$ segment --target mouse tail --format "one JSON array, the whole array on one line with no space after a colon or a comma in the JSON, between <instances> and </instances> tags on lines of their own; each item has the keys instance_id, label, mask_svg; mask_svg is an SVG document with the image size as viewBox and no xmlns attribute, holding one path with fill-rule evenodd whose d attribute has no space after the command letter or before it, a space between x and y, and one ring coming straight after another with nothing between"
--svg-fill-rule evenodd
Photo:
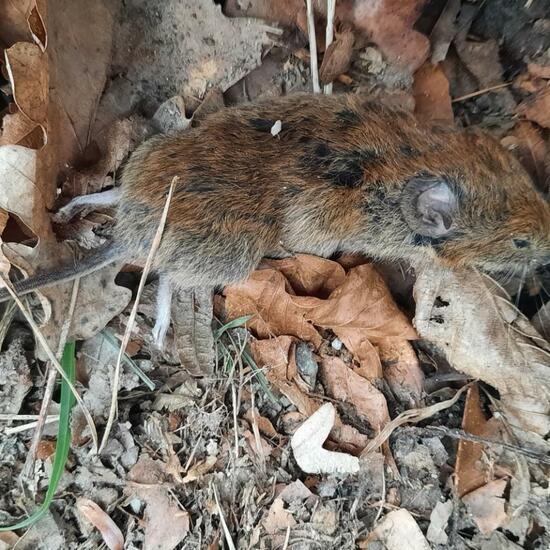
<instances>
[{"instance_id":1,"label":"mouse tail","mask_svg":"<svg viewBox=\"0 0 550 550\"><path fill-rule=\"evenodd\" d=\"M120 259L124 256L122 248L115 245L111 245L101 248L76 263L66 265L57 270L48 271L40 273L26 279L12 283L17 296L21 296L42 288L69 281L92 273ZM11 296L7 289L3 288L0 291L0 303L11 299Z\"/></svg>"}]
</instances>

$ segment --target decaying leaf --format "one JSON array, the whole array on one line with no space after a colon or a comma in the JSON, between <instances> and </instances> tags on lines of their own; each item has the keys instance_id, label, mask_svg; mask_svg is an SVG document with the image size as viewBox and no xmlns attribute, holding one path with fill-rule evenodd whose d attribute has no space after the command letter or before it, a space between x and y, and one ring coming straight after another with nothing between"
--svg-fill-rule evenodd
<instances>
[{"instance_id":1,"label":"decaying leaf","mask_svg":"<svg viewBox=\"0 0 550 550\"><path fill-rule=\"evenodd\" d=\"M79 498L76 503L77 508L81 514L99 530L105 543L110 550L122 550L124 546L124 538L121 531L108 514L103 511L96 503L89 499L85 498Z\"/></svg>"},{"instance_id":2,"label":"decaying leaf","mask_svg":"<svg viewBox=\"0 0 550 550\"><path fill-rule=\"evenodd\" d=\"M550 86L545 86L547 87L527 99L518 106L518 113L545 128L550 128Z\"/></svg>"},{"instance_id":3,"label":"decaying leaf","mask_svg":"<svg viewBox=\"0 0 550 550\"><path fill-rule=\"evenodd\" d=\"M483 444L464 440L460 440L457 453L455 471L457 494L461 497L480 487L490 480L492 473L487 466L484 468L482 457L484 450ZM500 439L499 432L500 422L495 420L488 422L481 408L478 384L474 384L468 390L464 411L462 427L465 432L495 440Z\"/></svg>"},{"instance_id":4,"label":"decaying leaf","mask_svg":"<svg viewBox=\"0 0 550 550\"><path fill-rule=\"evenodd\" d=\"M347 28L336 34L336 38L328 47L324 54L321 66L319 70L320 81L324 84L328 84L334 80L348 69L352 58L353 48L355 38L352 30Z\"/></svg>"},{"instance_id":5,"label":"decaying leaf","mask_svg":"<svg viewBox=\"0 0 550 550\"><path fill-rule=\"evenodd\" d=\"M430 546L412 515L406 509L402 508L388 513L374 529L367 539L367 544L373 540L378 540L384 544L387 550L402 550L405 540L408 550L430 550ZM368 546L363 546L363 548L368 548Z\"/></svg>"},{"instance_id":6,"label":"decaying leaf","mask_svg":"<svg viewBox=\"0 0 550 550\"><path fill-rule=\"evenodd\" d=\"M449 90L449 83L444 73L440 67L427 62L414 73L413 92L415 100L415 114L420 120L453 126L454 122L454 117Z\"/></svg>"},{"instance_id":7,"label":"decaying leaf","mask_svg":"<svg viewBox=\"0 0 550 550\"><path fill-rule=\"evenodd\" d=\"M354 22L357 27L366 33L380 48L389 60L397 66L413 72L426 60L429 52L429 39L412 28L420 13L425 0L408 0L404 2L400 0L375 0L370 2L361 2L357 4L353 12Z\"/></svg>"},{"instance_id":8,"label":"decaying leaf","mask_svg":"<svg viewBox=\"0 0 550 550\"><path fill-rule=\"evenodd\" d=\"M445 502L438 502L435 506L430 516L430 524L427 531L426 537L429 542L436 544L446 545L448 541L448 537L446 531L448 521L453 509L453 502L449 500Z\"/></svg>"},{"instance_id":9,"label":"decaying leaf","mask_svg":"<svg viewBox=\"0 0 550 550\"><path fill-rule=\"evenodd\" d=\"M324 385L329 396L342 402L352 405L360 419L366 421L376 432L380 431L389 420L389 413L384 395L366 379L353 371L339 357L325 357L322 361L320 370Z\"/></svg>"},{"instance_id":10,"label":"decaying leaf","mask_svg":"<svg viewBox=\"0 0 550 550\"><path fill-rule=\"evenodd\" d=\"M351 474L359 471L359 460L351 455L329 451L323 448L322 445L329 434L335 421L336 412L332 404L326 403L307 419L296 431L291 440L291 444L296 461L302 470L307 473L322 474Z\"/></svg>"},{"instance_id":11,"label":"decaying leaf","mask_svg":"<svg viewBox=\"0 0 550 550\"><path fill-rule=\"evenodd\" d=\"M296 521L293 517L291 512L285 509L283 500L280 498L276 498L273 502L268 511L265 518L262 520L262 524L265 530L268 534L273 534L280 530L285 530L296 525Z\"/></svg>"},{"instance_id":12,"label":"decaying leaf","mask_svg":"<svg viewBox=\"0 0 550 550\"><path fill-rule=\"evenodd\" d=\"M550 429L550 356L541 346L544 342L524 317L510 303L504 292L487 276L468 270L458 270L450 271L434 265L418 266L417 281L414 290L416 309L415 324L420 335L438 346L445 354L452 366L474 378L478 378L497 388L509 422L515 429L517 436L524 440L534 437L539 444L545 445L535 434L545 435Z\"/></svg>"},{"instance_id":13,"label":"decaying leaf","mask_svg":"<svg viewBox=\"0 0 550 550\"><path fill-rule=\"evenodd\" d=\"M478 527L483 534L489 534L494 530L505 525L509 518L505 510L505 500L502 496L507 484L507 480L494 480L466 495L462 499L465 503L469 512L472 516Z\"/></svg>"},{"instance_id":14,"label":"decaying leaf","mask_svg":"<svg viewBox=\"0 0 550 550\"><path fill-rule=\"evenodd\" d=\"M164 465L159 460L152 460L143 455L127 475L128 479L125 490L126 494L130 496L136 496L145 503L145 531L144 550L173 550L186 537L190 528L190 518L188 512L180 507L170 494L169 485L164 484L167 479ZM170 518L169 529L167 529L167 518Z\"/></svg>"}]
</instances>

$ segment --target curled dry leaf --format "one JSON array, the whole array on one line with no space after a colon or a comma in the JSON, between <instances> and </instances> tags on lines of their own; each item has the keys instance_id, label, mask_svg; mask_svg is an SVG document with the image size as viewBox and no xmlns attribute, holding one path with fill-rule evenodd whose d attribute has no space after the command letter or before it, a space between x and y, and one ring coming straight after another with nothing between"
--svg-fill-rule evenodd
<instances>
[{"instance_id":1,"label":"curled dry leaf","mask_svg":"<svg viewBox=\"0 0 550 550\"><path fill-rule=\"evenodd\" d=\"M413 93L415 100L415 114L420 120L450 125L454 125L454 117L449 90L449 83L444 73L440 67L427 62L414 73L413 89Z\"/></svg>"},{"instance_id":2,"label":"curled dry leaf","mask_svg":"<svg viewBox=\"0 0 550 550\"><path fill-rule=\"evenodd\" d=\"M517 109L519 114L545 128L550 128L550 86L546 86L544 89L522 102Z\"/></svg>"},{"instance_id":3,"label":"curled dry leaf","mask_svg":"<svg viewBox=\"0 0 550 550\"><path fill-rule=\"evenodd\" d=\"M283 272L267 269L254 272L247 281L225 288L227 313L230 320L245 315L254 315L247 325L261 338L277 335L291 335L319 346L322 340L314 326L318 326L332 329L360 363L364 373L369 378L381 377L380 362L371 340L390 339L415 339L417 334L406 317L395 304L382 277L370 264L355 266L344 276L343 268L334 261L301 255L292 259L270 262L270 264Z\"/></svg>"},{"instance_id":4,"label":"curled dry leaf","mask_svg":"<svg viewBox=\"0 0 550 550\"><path fill-rule=\"evenodd\" d=\"M301 469L306 473L319 474L351 474L359 471L359 460L355 457L347 454L328 451L322 447L334 424L336 413L334 406L330 403L326 403L307 419L296 431L291 440L291 444L296 461Z\"/></svg>"},{"instance_id":5,"label":"curled dry leaf","mask_svg":"<svg viewBox=\"0 0 550 550\"><path fill-rule=\"evenodd\" d=\"M0 12L2 16L0 19L0 42L10 46L18 42L30 42L34 39L40 46L44 50L46 46L46 33L43 18L45 0L0 0Z\"/></svg>"},{"instance_id":6,"label":"curled dry leaf","mask_svg":"<svg viewBox=\"0 0 550 550\"><path fill-rule=\"evenodd\" d=\"M509 301L502 289L487 276L470 270L457 270L451 271L435 265L417 266L417 281L414 288L416 307L415 324L420 335L435 344L442 350L453 367L473 378L478 378L498 389L509 422L518 437L523 440L532 439L540 445L547 446L536 434L545 435L550 429L550 355L538 345L545 345L544 341L522 315Z\"/></svg>"},{"instance_id":7,"label":"curled dry leaf","mask_svg":"<svg viewBox=\"0 0 550 550\"><path fill-rule=\"evenodd\" d=\"M19 42L5 51L6 64L15 102L20 111L29 119L36 123L42 123L46 119L48 103L48 82L47 57L37 45L25 42Z\"/></svg>"},{"instance_id":8,"label":"curled dry leaf","mask_svg":"<svg viewBox=\"0 0 550 550\"><path fill-rule=\"evenodd\" d=\"M77 508L79 512L99 530L105 543L110 550L122 550L124 546L124 538L121 531L108 514L103 511L96 503L89 499L85 498L79 498L76 503Z\"/></svg>"},{"instance_id":9,"label":"curled dry leaf","mask_svg":"<svg viewBox=\"0 0 550 550\"><path fill-rule=\"evenodd\" d=\"M470 493L462 498L480 531L484 534L488 534L500 527L506 524L509 518L505 510L505 500L502 496L507 484L507 480L494 480Z\"/></svg>"},{"instance_id":10,"label":"curled dry leaf","mask_svg":"<svg viewBox=\"0 0 550 550\"><path fill-rule=\"evenodd\" d=\"M413 26L417 19L424 4L424 0L376 0L367 2L356 2L352 12L355 26L365 32L380 48L388 59L394 64L413 73L427 59L430 45L427 37L414 30Z\"/></svg>"},{"instance_id":11,"label":"curled dry leaf","mask_svg":"<svg viewBox=\"0 0 550 550\"><path fill-rule=\"evenodd\" d=\"M388 513L374 529L365 542L369 543L373 540L377 540L383 543L387 550L402 550L405 541L408 550L430 550L430 546L412 515L405 509L402 508ZM366 544L363 548L369 548Z\"/></svg>"},{"instance_id":12,"label":"curled dry leaf","mask_svg":"<svg viewBox=\"0 0 550 550\"><path fill-rule=\"evenodd\" d=\"M483 467L482 456L485 450L484 444L468 441L461 439L458 446L455 469L456 485L458 496L461 497L485 484L492 474L488 467ZM502 439L499 430L501 423L495 419L487 421L481 407L478 384L474 384L468 390L464 411L462 426L464 432L494 440Z\"/></svg>"},{"instance_id":13,"label":"curled dry leaf","mask_svg":"<svg viewBox=\"0 0 550 550\"><path fill-rule=\"evenodd\" d=\"M338 76L347 71L351 62L355 38L352 30L347 28L336 34L336 38L328 47L324 54L321 66L319 70L319 75L321 83L328 84L335 80Z\"/></svg>"},{"instance_id":14,"label":"curled dry leaf","mask_svg":"<svg viewBox=\"0 0 550 550\"><path fill-rule=\"evenodd\" d=\"M391 340L382 340L378 342L377 349L382 365L384 378L388 383L393 393L400 402L408 407L420 407L422 404L422 398L424 387L424 375L415 352L409 341L393 339Z\"/></svg>"},{"instance_id":15,"label":"curled dry leaf","mask_svg":"<svg viewBox=\"0 0 550 550\"><path fill-rule=\"evenodd\" d=\"M0 145L20 145L32 149L40 150L46 144L47 138L45 127L32 121L20 111L18 109L15 113L5 115L2 120L2 131L0 135Z\"/></svg>"},{"instance_id":16,"label":"curled dry leaf","mask_svg":"<svg viewBox=\"0 0 550 550\"><path fill-rule=\"evenodd\" d=\"M350 368L338 357L324 357L321 364L321 374L325 388L329 396L333 398L353 406L356 412L361 419L368 422L376 432L380 431L389 420L389 413L386 400L383 394L365 378L356 373Z\"/></svg>"},{"instance_id":17,"label":"curled dry leaf","mask_svg":"<svg viewBox=\"0 0 550 550\"><path fill-rule=\"evenodd\" d=\"M298 409L301 419L312 415L323 403L318 399L311 397L304 393L296 381L296 371L290 367L293 341L288 335L275 338L251 342L251 352L258 366L265 369L265 373L270 383L280 391ZM330 439L346 450L356 453L360 452L368 443L368 438L353 427L342 423L341 419L337 415L334 427L330 433Z\"/></svg>"}]
</instances>

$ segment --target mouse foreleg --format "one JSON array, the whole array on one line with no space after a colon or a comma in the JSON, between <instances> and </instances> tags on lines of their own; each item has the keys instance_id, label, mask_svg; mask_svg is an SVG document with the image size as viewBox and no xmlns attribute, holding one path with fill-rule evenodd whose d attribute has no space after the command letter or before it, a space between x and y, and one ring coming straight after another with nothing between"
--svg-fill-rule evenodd
<instances>
[{"instance_id":1,"label":"mouse foreleg","mask_svg":"<svg viewBox=\"0 0 550 550\"><path fill-rule=\"evenodd\" d=\"M78 213L87 208L107 207L116 205L120 200L121 193L119 188L114 188L109 190L93 194L78 196L74 198L66 205L53 215L52 218L56 223L66 223Z\"/></svg>"},{"instance_id":2,"label":"mouse foreleg","mask_svg":"<svg viewBox=\"0 0 550 550\"><path fill-rule=\"evenodd\" d=\"M166 274L161 274L159 278L159 283L157 297L156 320L155 325L152 332L155 343L159 348L162 348L166 334L170 325L172 297L173 290L169 278Z\"/></svg>"}]
</instances>

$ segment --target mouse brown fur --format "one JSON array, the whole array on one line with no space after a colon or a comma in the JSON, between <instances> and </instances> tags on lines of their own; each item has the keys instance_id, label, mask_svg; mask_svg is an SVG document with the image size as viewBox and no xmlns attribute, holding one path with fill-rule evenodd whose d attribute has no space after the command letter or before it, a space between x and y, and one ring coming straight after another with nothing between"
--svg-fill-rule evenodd
<instances>
[{"instance_id":1,"label":"mouse brown fur","mask_svg":"<svg viewBox=\"0 0 550 550\"><path fill-rule=\"evenodd\" d=\"M156 135L136 149L125 166L121 180L116 237L109 258L145 258L160 218L171 180L178 177L162 241L154 265L175 287L218 286L244 279L264 257L279 257L294 253L309 253L327 257L338 251L359 252L381 259L435 260L451 267L472 266L491 271L517 272L550 262L550 208L517 160L494 139L477 130L460 130L422 125L409 113L391 110L357 95L295 95L219 111L202 122L199 128L170 135ZM270 130L279 119L283 126L275 137ZM18 287L23 293L33 289L31 281ZM106 264L105 257L96 260L98 266ZM88 260L88 272L95 261Z\"/></svg>"}]
</instances>

